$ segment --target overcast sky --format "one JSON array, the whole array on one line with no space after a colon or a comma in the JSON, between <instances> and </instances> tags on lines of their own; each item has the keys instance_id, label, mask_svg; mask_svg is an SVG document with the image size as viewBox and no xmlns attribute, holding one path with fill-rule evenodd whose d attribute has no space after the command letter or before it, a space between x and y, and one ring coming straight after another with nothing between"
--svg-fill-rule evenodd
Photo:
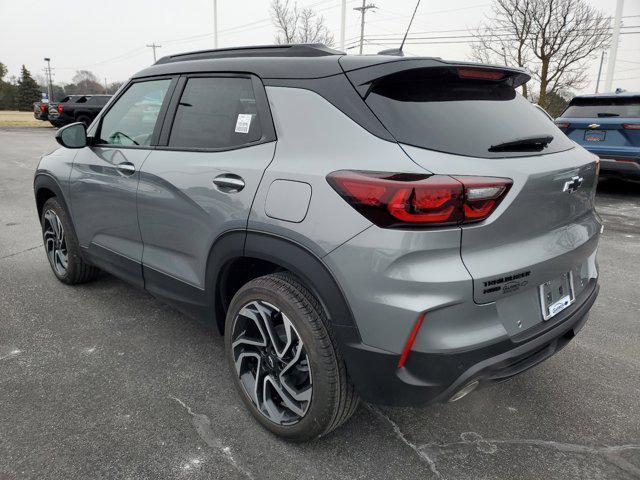
<instances>
[{"instance_id":1,"label":"overcast sky","mask_svg":"<svg viewBox=\"0 0 640 480\"><path fill-rule=\"evenodd\" d=\"M213 0L0 0L0 61L8 66L10 75L17 75L23 63L35 74L42 74L44 56L51 57L55 83L67 83L78 69L92 70L102 81L122 81L153 62L153 53L144 45L155 42L161 45L158 56L186 51L213 48ZM269 0L218 0L219 47L273 43L275 31L269 17ZM490 12L491 0L465 0L445 1L423 0L411 31L432 36L447 36L465 34L451 30L473 28ZM367 13L366 35L387 36L402 35L415 5L415 0L366 0L379 8ZM640 92L640 34L632 35L621 35L614 86ZM405 48L407 54L438 56L449 59L468 59L471 47L465 43L439 43L427 45L411 45ZM341 0L298 0L299 6L310 6L323 15L338 43ZM347 0L347 46L352 45L359 35L359 13L352 10L361 0ZM624 25L640 25L640 0L625 0ZM616 0L589 0L609 15L614 15ZM594 89L599 57L590 66L591 83L583 91L591 93ZM364 53L373 53L387 47L380 45L367 45ZM459 41L459 39L446 39L442 41Z\"/></svg>"}]
</instances>

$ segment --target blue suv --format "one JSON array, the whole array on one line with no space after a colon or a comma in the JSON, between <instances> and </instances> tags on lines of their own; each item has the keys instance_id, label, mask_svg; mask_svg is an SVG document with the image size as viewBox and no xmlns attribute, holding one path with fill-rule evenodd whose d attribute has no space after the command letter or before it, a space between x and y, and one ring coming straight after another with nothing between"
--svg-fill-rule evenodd
<instances>
[{"instance_id":1,"label":"blue suv","mask_svg":"<svg viewBox=\"0 0 640 480\"><path fill-rule=\"evenodd\" d=\"M622 93L586 95L573 97L566 110L556 120L556 124L566 135L589 151L599 156L601 160L601 173L605 176L615 176L630 179L640 180L640 93L620 92Z\"/></svg>"}]
</instances>

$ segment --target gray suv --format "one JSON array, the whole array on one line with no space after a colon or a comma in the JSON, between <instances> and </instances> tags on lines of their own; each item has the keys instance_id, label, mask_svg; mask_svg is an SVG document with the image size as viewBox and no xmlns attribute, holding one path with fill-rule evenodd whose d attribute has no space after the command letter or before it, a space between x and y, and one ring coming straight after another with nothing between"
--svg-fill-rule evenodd
<instances>
[{"instance_id":1,"label":"gray suv","mask_svg":"<svg viewBox=\"0 0 640 480\"><path fill-rule=\"evenodd\" d=\"M361 400L385 404L414 405L458 400L476 388L503 381L543 361L564 347L584 324L598 292L596 252L602 225L593 207L599 160L569 139L515 90L530 78L521 70L424 58L346 55L316 44L204 51L166 57L137 74L114 96L91 125L73 124L58 131L57 140L63 147L42 158L35 175L35 194L47 256L56 277L67 285L87 282L104 270L213 325L223 334L231 374L244 403L260 423L276 434L299 442L329 433L349 418Z\"/></svg>"}]
</instances>

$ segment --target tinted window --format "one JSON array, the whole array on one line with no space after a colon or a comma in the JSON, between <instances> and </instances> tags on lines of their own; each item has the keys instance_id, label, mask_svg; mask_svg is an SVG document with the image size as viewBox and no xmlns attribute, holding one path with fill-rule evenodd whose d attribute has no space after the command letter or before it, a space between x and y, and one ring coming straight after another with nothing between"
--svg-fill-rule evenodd
<instances>
[{"instance_id":1,"label":"tinted window","mask_svg":"<svg viewBox=\"0 0 640 480\"><path fill-rule=\"evenodd\" d=\"M149 145L162 104L171 81L171 79L135 83L129 87L125 93L119 98L102 119L100 130L100 143L118 145Z\"/></svg>"},{"instance_id":2,"label":"tinted window","mask_svg":"<svg viewBox=\"0 0 640 480\"><path fill-rule=\"evenodd\" d=\"M366 99L367 103L385 126L399 142L429 149L462 155L480 157L504 157L556 152L572 148L573 144L552 122L511 87L502 82L459 78L455 70L447 69L419 69L392 75L377 81ZM552 136L553 140L540 152L523 151L493 152L488 150L493 146L533 136Z\"/></svg>"},{"instance_id":3,"label":"tinted window","mask_svg":"<svg viewBox=\"0 0 640 480\"><path fill-rule=\"evenodd\" d=\"M595 118L618 117L635 118L640 117L640 97L622 97L618 98L577 98L572 100L568 108L563 112L562 117L575 118Z\"/></svg>"},{"instance_id":4,"label":"tinted window","mask_svg":"<svg viewBox=\"0 0 640 480\"><path fill-rule=\"evenodd\" d=\"M92 96L94 97L90 97L89 101L87 103L92 105L103 106L106 104L110 97L102 96Z\"/></svg>"},{"instance_id":5,"label":"tinted window","mask_svg":"<svg viewBox=\"0 0 640 480\"><path fill-rule=\"evenodd\" d=\"M192 78L188 80L179 103L170 135L169 146L191 148L233 148L259 140L262 134L251 80L247 78L219 78Z\"/></svg>"},{"instance_id":6,"label":"tinted window","mask_svg":"<svg viewBox=\"0 0 640 480\"><path fill-rule=\"evenodd\" d=\"M76 99L76 103L86 103L89 97L83 96Z\"/></svg>"}]
</instances>

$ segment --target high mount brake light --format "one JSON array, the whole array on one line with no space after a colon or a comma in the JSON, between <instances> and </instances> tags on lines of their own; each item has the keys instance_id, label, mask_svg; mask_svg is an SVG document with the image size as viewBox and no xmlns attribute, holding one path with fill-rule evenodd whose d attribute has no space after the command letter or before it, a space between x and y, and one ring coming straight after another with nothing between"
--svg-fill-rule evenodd
<instances>
[{"instance_id":1,"label":"high mount brake light","mask_svg":"<svg viewBox=\"0 0 640 480\"><path fill-rule=\"evenodd\" d=\"M327 176L328 182L345 201L376 225L385 228L435 227L476 222L484 220L493 212L504 197L513 182L509 179L484 177L433 175L351 171L336 171Z\"/></svg>"},{"instance_id":2,"label":"high mount brake light","mask_svg":"<svg viewBox=\"0 0 640 480\"><path fill-rule=\"evenodd\" d=\"M457 70L459 78L470 79L493 80L500 80L505 77L505 73L501 71L497 70L487 70L476 68L458 68Z\"/></svg>"}]
</instances>

